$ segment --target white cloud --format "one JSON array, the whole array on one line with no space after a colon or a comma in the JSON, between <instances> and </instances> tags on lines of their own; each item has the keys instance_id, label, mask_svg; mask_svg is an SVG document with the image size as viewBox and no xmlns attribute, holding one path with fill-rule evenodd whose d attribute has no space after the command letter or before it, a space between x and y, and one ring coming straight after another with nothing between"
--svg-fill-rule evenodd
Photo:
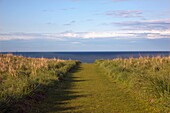
<instances>
[{"instance_id":1,"label":"white cloud","mask_svg":"<svg viewBox=\"0 0 170 113\"><path fill-rule=\"evenodd\" d=\"M67 38L79 38L86 39L101 38L105 38L122 39L140 38L156 39L161 38L170 38L170 29L166 30L131 30L115 31L97 32L70 32L57 33L49 34L51 33L45 34L40 34L22 33L14 33L4 34L0 34L0 40L21 40L38 39L48 39L63 40Z\"/></svg>"},{"instance_id":2,"label":"white cloud","mask_svg":"<svg viewBox=\"0 0 170 113\"><path fill-rule=\"evenodd\" d=\"M84 32L86 33L73 32L58 34L59 37L72 38L82 38L86 39L93 38L107 38L122 39L137 38L149 38L150 40L151 35L155 36L155 40L157 38L170 38L170 30L128 30L130 31L124 30L126 31L116 31L100 32Z\"/></svg>"},{"instance_id":3,"label":"white cloud","mask_svg":"<svg viewBox=\"0 0 170 113\"><path fill-rule=\"evenodd\" d=\"M29 35L25 34L0 34L0 40L25 40L34 39L35 36L31 36L28 34Z\"/></svg>"},{"instance_id":4,"label":"white cloud","mask_svg":"<svg viewBox=\"0 0 170 113\"><path fill-rule=\"evenodd\" d=\"M132 37L135 35L133 34L128 33L116 32L90 32L88 33L82 34L82 38L105 38L109 37L107 38L112 37L116 37L114 38L123 37Z\"/></svg>"},{"instance_id":5,"label":"white cloud","mask_svg":"<svg viewBox=\"0 0 170 113\"><path fill-rule=\"evenodd\" d=\"M119 17L128 18L141 17L142 17L143 12L139 10L114 10L112 11L108 11L107 10L106 15L114 17Z\"/></svg>"},{"instance_id":6,"label":"white cloud","mask_svg":"<svg viewBox=\"0 0 170 113\"><path fill-rule=\"evenodd\" d=\"M80 42L70 42L73 44L83 44Z\"/></svg>"},{"instance_id":7,"label":"white cloud","mask_svg":"<svg viewBox=\"0 0 170 113\"><path fill-rule=\"evenodd\" d=\"M119 22L105 23L102 25L112 25L120 27L124 29L129 29L134 30L138 29L139 30L166 30L170 29L170 18L166 19L152 20L134 21L129 21Z\"/></svg>"}]
</instances>

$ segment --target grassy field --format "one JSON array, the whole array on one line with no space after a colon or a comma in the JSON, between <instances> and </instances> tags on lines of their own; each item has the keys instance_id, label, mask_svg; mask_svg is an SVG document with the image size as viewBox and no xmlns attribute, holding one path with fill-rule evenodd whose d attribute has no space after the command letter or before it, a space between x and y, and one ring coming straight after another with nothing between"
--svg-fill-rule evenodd
<instances>
[{"instance_id":1,"label":"grassy field","mask_svg":"<svg viewBox=\"0 0 170 113\"><path fill-rule=\"evenodd\" d=\"M0 55L0 112L5 113L14 113L12 112L21 113L26 111L24 110L30 109L33 103L35 103L44 98L44 93L48 87L49 87L55 83L55 84L64 79L68 71L69 71L76 66L80 62L76 61L67 61L56 59L35 58L27 58L20 56L14 56L10 54L6 54L8 55Z\"/></svg>"},{"instance_id":2,"label":"grassy field","mask_svg":"<svg viewBox=\"0 0 170 113\"><path fill-rule=\"evenodd\" d=\"M35 108L39 108L38 110L36 109L35 110L30 112L31 113L84 113L155 113L151 111L150 111L148 107L144 104L138 101L129 94L126 89L122 88L121 88L115 83L107 76L104 73L101 69L94 64L88 64L82 63L79 68L73 73L68 76L67 80L64 81L60 88L59 88L55 86L48 91L48 95L49 95L42 103L38 104Z\"/></svg>"},{"instance_id":3,"label":"grassy field","mask_svg":"<svg viewBox=\"0 0 170 113\"><path fill-rule=\"evenodd\" d=\"M0 113L70 113L170 113L170 57L151 57L153 58L146 57L123 59L120 58L111 60L98 60L92 64L88 64L84 63L79 66L80 62L68 60L69 61L55 59L35 58L27 58L20 56L14 56L9 54L7 55L0 55Z\"/></svg>"},{"instance_id":4,"label":"grassy field","mask_svg":"<svg viewBox=\"0 0 170 113\"><path fill-rule=\"evenodd\" d=\"M112 60L98 60L97 59L96 64L104 70L106 74L111 76L113 80L122 86L126 88L130 91L132 95L139 100L144 101L149 105L147 106L151 106L155 112L162 113L169 113L170 111L170 57L151 57L153 58L145 57L141 57L139 58L135 58L123 59L119 58Z\"/></svg>"}]
</instances>

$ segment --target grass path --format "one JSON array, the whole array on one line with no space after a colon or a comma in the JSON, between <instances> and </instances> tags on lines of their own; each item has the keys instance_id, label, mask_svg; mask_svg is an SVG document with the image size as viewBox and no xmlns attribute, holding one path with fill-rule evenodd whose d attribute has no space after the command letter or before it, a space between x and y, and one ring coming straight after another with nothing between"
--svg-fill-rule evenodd
<instances>
[{"instance_id":1,"label":"grass path","mask_svg":"<svg viewBox=\"0 0 170 113\"><path fill-rule=\"evenodd\" d=\"M64 83L58 88L55 86L49 90L48 95L48 96L39 107L40 109L41 110L36 112L49 113L146 113L145 108L139 102L135 101L133 97L129 96L129 94L123 89L118 88L115 82L114 84L109 77L103 74L103 72L93 64L82 64L78 70L74 73L71 76L70 74L68 79L64 81Z\"/></svg>"}]
</instances>

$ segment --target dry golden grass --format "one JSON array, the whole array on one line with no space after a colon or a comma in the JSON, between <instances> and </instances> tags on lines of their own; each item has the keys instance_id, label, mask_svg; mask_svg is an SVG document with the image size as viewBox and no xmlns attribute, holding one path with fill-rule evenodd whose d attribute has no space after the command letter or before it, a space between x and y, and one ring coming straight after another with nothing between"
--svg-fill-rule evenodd
<instances>
[{"instance_id":1,"label":"dry golden grass","mask_svg":"<svg viewBox=\"0 0 170 113\"><path fill-rule=\"evenodd\" d=\"M18 101L26 96L29 96L38 91L44 92L43 87L47 87L55 81L61 81L65 77L67 72L79 63L76 61L68 61L57 59L36 58L28 58L20 56L13 56L12 54L8 54L4 55L5 54L0 54L0 111L7 112L12 104Z\"/></svg>"}]
</instances>

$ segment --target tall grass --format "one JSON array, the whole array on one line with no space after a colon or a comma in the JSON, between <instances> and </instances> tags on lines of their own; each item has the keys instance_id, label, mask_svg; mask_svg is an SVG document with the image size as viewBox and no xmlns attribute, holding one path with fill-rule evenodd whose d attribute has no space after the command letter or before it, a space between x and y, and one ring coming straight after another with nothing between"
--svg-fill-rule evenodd
<instances>
[{"instance_id":1,"label":"tall grass","mask_svg":"<svg viewBox=\"0 0 170 113\"><path fill-rule=\"evenodd\" d=\"M162 57L159 56L155 57L147 57L133 58L125 59L119 58L111 60L97 60L96 63L99 66L104 69L106 73L110 75L116 82L125 87L138 98L141 99L146 100L149 104L151 107L152 105L156 112L170 112L170 56L168 57Z\"/></svg>"},{"instance_id":2,"label":"tall grass","mask_svg":"<svg viewBox=\"0 0 170 113\"><path fill-rule=\"evenodd\" d=\"M68 61L56 59L36 58L27 58L20 56L13 56L12 54L8 54L6 55L0 55L0 111L3 112L8 112L8 111L12 105L21 100L22 98L27 97L32 98L31 96L36 92L43 92L45 86L48 86L56 81L62 81L67 72L69 71L79 63L78 61Z\"/></svg>"}]
</instances>

